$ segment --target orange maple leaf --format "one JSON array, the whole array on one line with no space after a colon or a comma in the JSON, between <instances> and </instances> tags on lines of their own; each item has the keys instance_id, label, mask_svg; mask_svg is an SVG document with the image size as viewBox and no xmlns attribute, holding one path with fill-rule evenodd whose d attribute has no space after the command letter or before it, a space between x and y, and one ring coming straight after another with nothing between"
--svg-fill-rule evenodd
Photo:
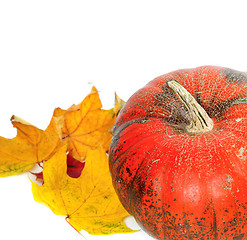
<instances>
[{"instance_id":1,"label":"orange maple leaf","mask_svg":"<svg viewBox=\"0 0 247 240\"><path fill-rule=\"evenodd\" d=\"M12 116L11 120L13 125L17 130L17 135L12 139L8 139L0 136L0 177L5 177L22 173L30 170L36 163L40 163L48 159L55 153L57 148L61 142L56 130L56 126L53 118L45 131L42 130L34 126L20 118Z\"/></svg>"},{"instance_id":2,"label":"orange maple leaf","mask_svg":"<svg viewBox=\"0 0 247 240\"><path fill-rule=\"evenodd\" d=\"M111 109L107 110L102 109L102 103L101 103L97 89L93 86L91 93L85 97L85 98L80 104L76 105L72 105L67 111L57 108L54 112L54 116L56 119L58 132L61 138L63 139L67 138L69 143L68 149L71 153L74 158L78 160L84 160L89 149L95 149L100 146L107 151L111 142L112 134L111 130L115 122L117 115L119 111L122 107L124 102L120 98L116 96L115 107Z\"/></svg>"}]
</instances>

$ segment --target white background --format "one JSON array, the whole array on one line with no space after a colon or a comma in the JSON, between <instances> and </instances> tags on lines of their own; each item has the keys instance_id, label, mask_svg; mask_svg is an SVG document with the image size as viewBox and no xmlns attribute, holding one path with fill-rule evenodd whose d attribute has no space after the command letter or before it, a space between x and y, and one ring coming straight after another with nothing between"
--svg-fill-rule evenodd
<instances>
[{"instance_id":1,"label":"white background","mask_svg":"<svg viewBox=\"0 0 247 240\"><path fill-rule=\"evenodd\" d=\"M99 89L104 108L112 108L114 101L115 90L121 98L126 100L138 89L154 78L160 75L176 69L196 67L203 65L214 65L228 67L242 71L247 71L247 39L246 30L247 18L245 1L189 1L164 1L127 0L123 1L112 0L88 1L62 1L44 0L40 1L12 0L6 1L0 0L0 9L0 135L11 139L16 133L9 120L13 114L23 118L41 129L45 129L49 122L53 111L57 107L67 108L74 103L78 104L90 91L91 85L87 82L91 82ZM55 215L47 208L35 202L32 197L30 181L26 175L0 179L0 239L8 240L17 239L35 240L48 239L83 239L63 218ZM135 240L140 239L144 240L152 239L142 231L137 233L125 235L95 236L82 232L88 240L100 239L119 240L124 239Z\"/></svg>"}]
</instances>

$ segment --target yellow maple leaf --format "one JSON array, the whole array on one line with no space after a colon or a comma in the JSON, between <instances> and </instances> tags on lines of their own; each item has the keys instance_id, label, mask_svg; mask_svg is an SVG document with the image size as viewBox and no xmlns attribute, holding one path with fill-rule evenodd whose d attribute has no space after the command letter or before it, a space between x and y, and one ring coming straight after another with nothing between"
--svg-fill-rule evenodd
<instances>
[{"instance_id":1,"label":"yellow maple leaf","mask_svg":"<svg viewBox=\"0 0 247 240\"><path fill-rule=\"evenodd\" d=\"M120 111L126 102L123 100L115 93L115 102L114 111L116 115L118 115Z\"/></svg>"},{"instance_id":2,"label":"yellow maple leaf","mask_svg":"<svg viewBox=\"0 0 247 240\"><path fill-rule=\"evenodd\" d=\"M123 105L123 101L118 97L116 98L115 107L109 110L102 109L102 103L101 103L97 89L93 86L91 93L85 97L85 99L78 105L74 105L66 111L58 108L54 111L54 116L57 120L57 126L58 132L62 139L68 138L69 144L68 149L75 159L80 160L84 160L88 150L91 149L95 149L100 146L107 151L109 148L112 136L111 130L115 122L117 114Z\"/></svg>"},{"instance_id":3,"label":"yellow maple leaf","mask_svg":"<svg viewBox=\"0 0 247 240\"><path fill-rule=\"evenodd\" d=\"M92 150L88 150L86 157L85 166L79 178L72 178L67 175L67 167L66 160L67 144L65 143L48 161L43 163L43 173L44 183L41 187L36 183L32 181L32 190L35 200L48 206L55 214L64 215L71 225L78 231L84 230L91 234L102 234L125 233L134 232L126 226L123 221L125 217L129 215L120 202L116 194L112 184L112 180L109 172L107 155L102 147Z\"/></svg>"},{"instance_id":4,"label":"yellow maple leaf","mask_svg":"<svg viewBox=\"0 0 247 240\"><path fill-rule=\"evenodd\" d=\"M56 126L53 118L45 131L41 130L20 118L12 116L11 120L13 125L17 130L17 134L15 138L9 139L0 136L0 177L5 177L22 173L27 171L31 169L35 164L43 161L50 158L50 157L55 151L61 141L58 135L56 130Z\"/></svg>"}]
</instances>

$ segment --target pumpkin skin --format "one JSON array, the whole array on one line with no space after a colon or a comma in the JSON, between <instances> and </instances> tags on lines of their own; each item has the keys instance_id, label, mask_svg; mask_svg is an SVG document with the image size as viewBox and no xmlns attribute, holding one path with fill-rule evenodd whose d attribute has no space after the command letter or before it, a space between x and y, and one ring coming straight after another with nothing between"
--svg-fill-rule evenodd
<instances>
[{"instance_id":1,"label":"pumpkin skin","mask_svg":"<svg viewBox=\"0 0 247 240\"><path fill-rule=\"evenodd\" d=\"M141 228L156 239L168 240L181 239L247 239L247 169L246 164L247 150L247 74L226 68L210 66L204 66L199 68L178 70L158 77L132 95L120 112L115 124L109 154L109 165L115 189L123 205L130 214L134 216ZM186 129L190 121L187 109L167 83L174 79L187 90L203 108L214 123L212 130L201 133L190 133Z\"/></svg>"}]
</instances>

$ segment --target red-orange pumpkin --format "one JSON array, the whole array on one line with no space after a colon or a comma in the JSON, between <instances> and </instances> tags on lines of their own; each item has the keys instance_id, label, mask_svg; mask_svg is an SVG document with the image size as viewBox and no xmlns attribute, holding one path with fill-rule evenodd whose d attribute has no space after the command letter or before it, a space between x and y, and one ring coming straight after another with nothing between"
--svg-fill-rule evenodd
<instances>
[{"instance_id":1,"label":"red-orange pumpkin","mask_svg":"<svg viewBox=\"0 0 247 240\"><path fill-rule=\"evenodd\" d=\"M134 94L124 106L119 115L115 124L113 137L110 148L110 169L113 180L113 184L122 203L127 210L147 233L158 239L237 239L247 239L247 170L246 163L247 157L247 74L222 67L205 66L197 68L175 71L156 78Z\"/></svg>"}]
</instances>

